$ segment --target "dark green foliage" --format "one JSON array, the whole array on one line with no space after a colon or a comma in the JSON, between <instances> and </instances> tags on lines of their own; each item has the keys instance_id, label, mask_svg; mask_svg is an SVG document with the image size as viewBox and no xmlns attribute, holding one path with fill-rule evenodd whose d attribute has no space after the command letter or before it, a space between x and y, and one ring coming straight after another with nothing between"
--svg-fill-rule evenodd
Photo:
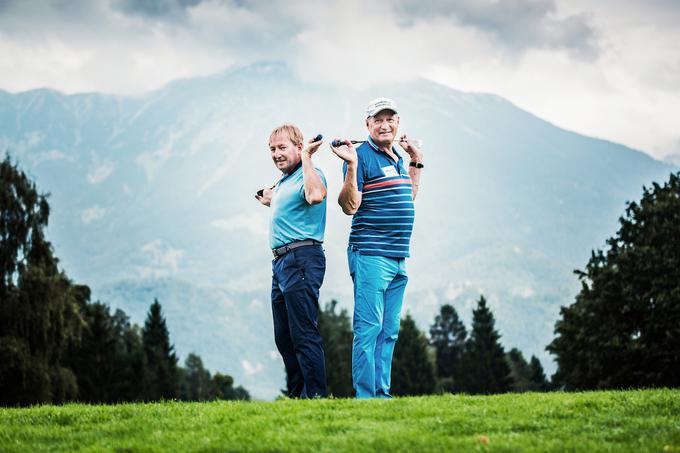
<instances>
[{"instance_id":1,"label":"dark green foliage","mask_svg":"<svg viewBox=\"0 0 680 453\"><path fill-rule=\"evenodd\" d=\"M143 333L137 325L131 325L126 314L118 309L112 317L107 305L100 303L89 304L90 290L87 286L73 284L58 268L58 261L44 235L49 215L49 206L44 195L39 195L33 183L6 158L0 165L0 405L23 405L43 403L61 403L76 399L89 402L109 403L122 401L151 400L176 397L179 386L177 362L158 300L151 305ZM193 355L188 358L187 376L191 386L191 399L250 399L248 392L241 387L233 388L233 378L219 374L212 380L208 371L203 369L200 357Z\"/></svg>"},{"instance_id":2,"label":"dark green foliage","mask_svg":"<svg viewBox=\"0 0 680 453\"><path fill-rule=\"evenodd\" d=\"M482 394L503 393L511 390L512 380L503 347L499 342L500 336L495 329L495 322L492 312L487 308L485 298L481 296L477 306L473 313L472 331L466 345L461 361L460 387L462 391L472 394Z\"/></svg>"},{"instance_id":3,"label":"dark green foliage","mask_svg":"<svg viewBox=\"0 0 680 453\"><path fill-rule=\"evenodd\" d=\"M142 396L140 383L143 377L144 361L143 350L140 330L138 326L131 326L128 317L122 310L118 310L111 316L108 305L99 303L85 305L80 311L85 322L80 343L70 351L71 365L77 377L79 391L78 400L87 402L109 403L140 400Z\"/></svg>"},{"instance_id":4,"label":"dark green foliage","mask_svg":"<svg viewBox=\"0 0 680 453\"><path fill-rule=\"evenodd\" d=\"M512 391L516 392L535 391L546 391L548 388L548 383L539 360L534 356L531 357L530 363L527 363L521 352L516 348L512 348L506 355L506 359L511 371L512 381Z\"/></svg>"},{"instance_id":5,"label":"dark green foliage","mask_svg":"<svg viewBox=\"0 0 680 453\"><path fill-rule=\"evenodd\" d=\"M215 383L212 379L209 371L204 368L202 360L198 355L190 352L185 361L185 367L181 370L182 378L181 380L180 399L187 401L203 401L214 400L217 396L217 389Z\"/></svg>"},{"instance_id":6,"label":"dark green foliage","mask_svg":"<svg viewBox=\"0 0 680 453\"><path fill-rule=\"evenodd\" d=\"M49 206L45 195L39 195L34 184L6 157L0 164L0 405L23 405L47 402L59 403L75 397L77 390L76 381L71 371L64 367L64 353L79 337L82 321L79 315L79 308L89 296L89 289L74 285L58 267L58 260L53 255L52 247L45 237L44 230L48 224Z\"/></svg>"},{"instance_id":7,"label":"dark green foliage","mask_svg":"<svg viewBox=\"0 0 680 453\"><path fill-rule=\"evenodd\" d=\"M533 354L529 363L530 369L530 380L533 386L532 390L537 391L544 391L549 390L551 386L547 379L542 366L538 358L537 359Z\"/></svg>"},{"instance_id":8,"label":"dark green foliage","mask_svg":"<svg viewBox=\"0 0 680 453\"><path fill-rule=\"evenodd\" d=\"M552 380L568 389L602 389L662 386L676 387L680 384L680 273L680 174L673 174L664 186L654 183L651 188L644 188L640 203L630 202L620 220L620 227L616 235L607 241L608 250L593 252L584 272L577 271L583 287L572 305L561 309L561 317L555 325L556 337L547 349L557 357L558 369Z\"/></svg>"},{"instance_id":9,"label":"dark green foliage","mask_svg":"<svg viewBox=\"0 0 680 453\"><path fill-rule=\"evenodd\" d=\"M213 380L217 393L217 399L234 400L250 400L250 395L248 391L241 386L233 388L234 381L231 376L222 374L218 372L213 378Z\"/></svg>"},{"instance_id":10,"label":"dark green foliage","mask_svg":"<svg viewBox=\"0 0 680 453\"><path fill-rule=\"evenodd\" d=\"M146 364L144 375L144 399L148 401L154 401L162 399L170 399L178 396L177 358L174 352L174 348L170 343L169 335L165 320L162 314L160 303L156 299L149 310L142 333L143 342Z\"/></svg>"},{"instance_id":11,"label":"dark green foliage","mask_svg":"<svg viewBox=\"0 0 680 453\"><path fill-rule=\"evenodd\" d=\"M440 308L440 312L435 318L434 322L430 328L430 344L435 348L436 366L437 376L444 391L451 392L456 391L459 378L460 363L467 336L467 332L454 307L446 303Z\"/></svg>"},{"instance_id":12,"label":"dark green foliage","mask_svg":"<svg viewBox=\"0 0 680 453\"><path fill-rule=\"evenodd\" d=\"M337 300L333 300L326 304L325 308L319 312L319 320L318 327L323 339L328 393L336 397L351 397L353 393L352 378L351 372L352 368L352 350L353 334L348 314L345 308L336 313Z\"/></svg>"},{"instance_id":13,"label":"dark green foliage","mask_svg":"<svg viewBox=\"0 0 680 453\"><path fill-rule=\"evenodd\" d=\"M112 402L116 400L112 394L115 368L116 338L108 306L102 303L86 304L81 311L82 316L85 322L80 344L72 353L72 366L78 376L79 400L90 402Z\"/></svg>"},{"instance_id":14,"label":"dark green foliage","mask_svg":"<svg viewBox=\"0 0 680 453\"><path fill-rule=\"evenodd\" d=\"M435 386L435 370L428 353L428 342L424 335L417 327L412 317L408 314L401 321L399 336L395 349L392 367L392 378L391 393L396 396L418 395L434 394Z\"/></svg>"},{"instance_id":15,"label":"dark green foliage","mask_svg":"<svg viewBox=\"0 0 680 453\"><path fill-rule=\"evenodd\" d=\"M511 390L515 392L523 392L531 389L531 369L528 362L524 358L522 353L517 348L513 348L508 352L506 354L506 360L510 369L510 373L512 378Z\"/></svg>"}]
</instances>

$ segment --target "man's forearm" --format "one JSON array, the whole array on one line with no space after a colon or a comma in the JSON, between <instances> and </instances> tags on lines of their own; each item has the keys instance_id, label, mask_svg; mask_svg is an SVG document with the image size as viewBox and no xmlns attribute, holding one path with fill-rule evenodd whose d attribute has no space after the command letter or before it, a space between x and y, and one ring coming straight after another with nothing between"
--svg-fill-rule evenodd
<instances>
[{"instance_id":1,"label":"man's forearm","mask_svg":"<svg viewBox=\"0 0 680 453\"><path fill-rule=\"evenodd\" d=\"M311 157L303 153L302 158L303 182L305 198L310 205L321 203L325 198L327 193L325 187L321 178L314 168Z\"/></svg>"},{"instance_id":2,"label":"man's forearm","mask_svg":"<svg viewBox=\"0 0 680 453\"><path fill-rule=\"evenodd\" d=\"M412 186L413 200L415 200L417 195L418 190L420 181L420 176L422 171L423 170L415 167L409 167L409 175L411 179Z\"/></svg>"},{"instance_id":3,"label":"man's forearm","mask_svg":"<svg viewBox=\"0 0 680 453\"><path fill-rule=\"evenodd\" d=\"M357 210L361 203L362 195L358 189L356 164L348 164L344 182L339 195L338 201L344 213L348 215L353 215Z\"/></svg>"},{"instance_id":4,"label":"man's forearm","mask_svg":"<svg viewBox=\"0 0 680 453\"><path fill-rule=\"evenodd\" d=\"M408 172L411 179L412 185L413 200L415 200L417 195L420 182L420 176L423 168L412 167L414 166L409 166ZM410 157L412 162L422 163L422 155L415 155Z\"/></svg>"}]
</instances>

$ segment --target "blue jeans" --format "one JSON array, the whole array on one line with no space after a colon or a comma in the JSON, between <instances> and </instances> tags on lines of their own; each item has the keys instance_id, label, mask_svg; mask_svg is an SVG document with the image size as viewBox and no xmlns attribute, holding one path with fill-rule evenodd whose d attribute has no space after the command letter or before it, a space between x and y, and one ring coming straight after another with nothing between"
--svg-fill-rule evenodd
<instances>
[{"instance_id":1,"label":"blue jeans","mask_svg":"<svg viewBox=\"0 0 680 453\"><path fill-rule=\"evenodd\" d=\"M400 313L405 289L408 279L405 267L405 259L366 255L350 246L348 250L349 269L354 283L354 297L355 301L353 323L354 334L352 360L352 372L353 384L357 398L390 398L391 372L392 358L400 326Z\"/></svg>"},{"instance_id":2,"label":"blue jeans","mask_svg":"<svg viewBox=\"0 0 680 453\"><path fill-rule=\"evenodd\" d=\"M272 262L273 271L271 297L274 327L275 342L284 362L287 378L287 389L289 397L322 397L327 395L323 345L322 339L318 329L318 308L319 290L324 278L326 264L324 252L320 245L298 247Z\"/></svg>"}]
</instances>

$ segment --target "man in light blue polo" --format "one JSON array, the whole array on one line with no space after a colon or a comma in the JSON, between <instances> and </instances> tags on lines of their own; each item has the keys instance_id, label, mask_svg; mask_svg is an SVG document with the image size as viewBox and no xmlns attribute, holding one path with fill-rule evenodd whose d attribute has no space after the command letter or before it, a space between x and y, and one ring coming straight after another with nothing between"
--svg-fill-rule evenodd
<instances>
[{"instance_id":1,"label":"man in light blue polo","mask_svg":"<svg viewBox=\"0 0 680 453\"><path fill-rule=\"evenodd\" d=\"M321 245L324 239L326 215L326 180L321 170L313 166L312 156L322 143L321 139L312 142L303 150L303 135L296 126L286 124L273 130L269 139L269 147L274 164L283 173L274 188L265 188L255 196L263 205L271 207L270 244L274 256L271 297L275 339L276 345L283 359L286 371L288 396L295 398L323 397L327 395L323 343L317 326L319 290L324 278L326 263L324 252Z\"/></svg>"},{"instance_id":2,"label":"man in light blue polo","mask_svg":"<svg viewBox=\"0 0 680 453\"><path fill-rule=\"evenodd\" d=\"M392 357L400 326L400 313L405 289L408 278L405 266L405 258L409 257L409 247L415 214L414 203L423 166L421 151L403 134L398 142L410 158L409 166L405 166L402 158L393 145L397 135L399 119L396 103L392 99L378 98L368 104L365 120L369 135L366 141L355 150L350 140L339 140L340 146L330 146L343 161L344 182L338 200L345 214L353 215L348 251L349 270L353 280L355 301L353 321L354 338L352 360L353 385L358 398L390 398L391 372Z\"/></svg>"}]
</instances>

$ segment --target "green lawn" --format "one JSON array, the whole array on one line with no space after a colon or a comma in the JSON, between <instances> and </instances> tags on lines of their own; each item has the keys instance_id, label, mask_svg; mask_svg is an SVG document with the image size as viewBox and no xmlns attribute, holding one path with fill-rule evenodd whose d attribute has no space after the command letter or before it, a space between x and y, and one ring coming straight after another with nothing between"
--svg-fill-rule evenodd
<instances>
[{"instance_id":1,"label":"green lawn","mask_svg":"<svg viewBox=\"0 0 680 453\"><path fill-rule=\"evenodd\" d=\"M130 404L99 406L72 404L64 406L44 406L20 409L0 409L0 451L289 451L302 452L381 451L543 451L680 452L680 389L614 392L505 394L494 396L439 396L366 401L335 399L309 401L241 402Z\"/></svg>"}]
</instances>

